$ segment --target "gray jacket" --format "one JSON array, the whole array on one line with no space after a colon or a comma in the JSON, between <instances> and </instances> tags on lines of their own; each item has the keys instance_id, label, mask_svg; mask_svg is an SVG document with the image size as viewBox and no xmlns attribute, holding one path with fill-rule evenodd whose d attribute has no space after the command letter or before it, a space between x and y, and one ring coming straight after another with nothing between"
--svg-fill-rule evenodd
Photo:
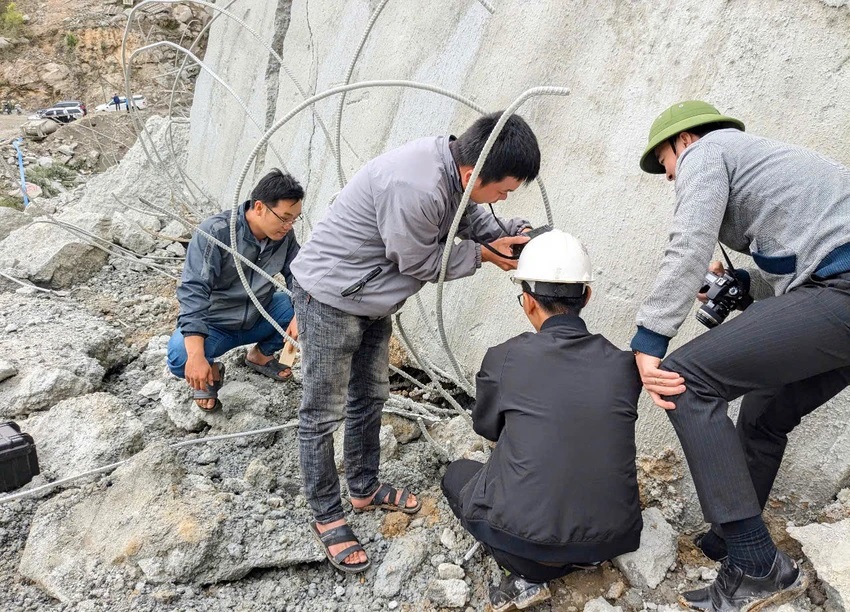
<instances>
[{"instance_id":1,"label":"gray jacket","mask_svg":"<svg viewBox=\"0 0 850 612\"><path fill-rule=\"evenodd\" d=\"M546 320L538 333L526 333L488 350L476 379L477 397L472 414L474 431L497 444L486 464L459 494L464 522L475 537L491 546L524 558L553 563L599 562L638 549L642 523L635 462L635 427L641 382L632 354L618 349L601 335L591 335L580 317L559 314Z\"/></svg>"},{"instance_id":2,"label":"gray jacket","mask_svg":"<svg viewBox=\"0 0 850 612\"><path fill-rule=\"evenodd\" d=\"M438 280L445 241L463 193L458 170L449 147L450 137L441 136L418 139L373 159L354 175L317 225L292 265L292 272L299 285L315 299L347 313L360 316L381 317L395 312L426 283ZM470 202L459 228L460 241L452 250L446 277L450 280L472 275L481 264L481 247L473 241L490 242L505 235L493 215L483 206ZM526 220L514 219L502 223L512 236L531 225ZM354 288L362 282L362 288L346 296L341 294L348 288Z\"/></svg>"},{"instance_id":3,"label":"gray jacket","mask_svg":"<svg viewBox=\"0 0 850 612\"><path fill-rule=\"evenodd\" d=\"M684 151L677 162L676 203L670 240L652 291L639 310L637 317L638 331L631 343L633 349L660 357L664 357L670 337L674 337L693 304L718 240L732 249L752 256L757 267L744 271L745 284L749 281L751 294L757 299L785 293L799 286L815 275L827 277L850 270L850 169L812 151L732 129L726 129L708 133Z\"/></svg>"},{"instance_id":4,"label":"gray jacket","mask_svg":"<svg viewBox=\"0 0 850 612\"><path fill-rule=\"evenodd\" d=\"M209 325L231 330L251 329L257 322L261 314L250 300L238 276L232 255L200 233L195 233L188 247L180 285L176 288L179 305L178 326L184 336L198 335L207 336ZM245 220L245 212L252 202L248 201L239 206L237 222L237 251L272 276L282 272L288 286L292 284L290 265L300 249L292 230L280 241L267 240L263 250ZM231 211L227 210L207 218L198 227L225 244L230 245L230 223ZM273 283L250 268L243 261L242 266L253 291L264 308L271 301L275 288Z\"/></svg>"}]
</instances>

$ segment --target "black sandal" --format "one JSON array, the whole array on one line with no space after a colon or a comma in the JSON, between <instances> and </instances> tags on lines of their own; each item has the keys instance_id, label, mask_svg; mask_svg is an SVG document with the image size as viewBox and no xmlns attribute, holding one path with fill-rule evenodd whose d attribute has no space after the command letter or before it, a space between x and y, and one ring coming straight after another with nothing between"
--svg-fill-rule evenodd
<instances>
[{"instance_id":1,"label":"black sandal","mask_svg":"<svg viewBox=\"0 0 850 612\"><path fill-rule=\"evenodd\" d=\"M310 523L310 528L314 537L322 547L330 563L336 568L345 573L359 573L367 569L371 564L370 560L355 564L344 564L344 559L356 552L365 551L349 525L345 524L321 533L317 529L316 523ZM334 545L346 542L356 542L336 555L331 555L329 548Z\"/></svg>"},{"instance_id":2,"label":"black sandal","mask_svg":"<svg viewBox=\"0 0 850 612\"><path fill-rule=\"evenodd\" d=\"M212 385L207 385L205 390L193 390L193 400L215 399L215 403L212 407L206 408L196 404L201 411L208 412L212 412L220 409L222 405L218 398L218 392L224 384L225 370L224 364L220 362L216 362L211 365L218 366L219 376L219 380L215 380Z\"/></svg>"},{"instance_id":3,"label":"black sandal","mask_svg":"<svg viewBox=\"0 0 850 612\"><path fill-rule=\"evenodd\" d=\"M414 507L407 507L406 503L410 496L410 490L406 487L402 488L398 503L394 502L398 490L389 485L382 483L375 493L370 504L361 508L353 507L354 512L357 513L381 509L393 511L398 511L408 514L415 514L421 509L421 502L419 499Z\"/></svg>"}]
</instances>

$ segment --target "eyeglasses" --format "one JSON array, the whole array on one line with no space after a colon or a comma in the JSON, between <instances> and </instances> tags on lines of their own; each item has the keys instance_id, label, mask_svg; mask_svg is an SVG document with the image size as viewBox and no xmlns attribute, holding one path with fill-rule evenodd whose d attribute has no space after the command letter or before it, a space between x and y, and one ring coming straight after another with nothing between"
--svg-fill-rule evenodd
<instances>
[{"instance_id":1,"label":"eyeglasses","mask_svg":"<svg viewBox=\"0 0 850 612\"><path fill-rule=\"evenodd\" d=\"M286 219L283 218L276 213L275 213L273 209L267 206L267 210L273 214L284 226L292 226L301 218L300 214L298 217Z\"/></svg>"},{"instance_id":2,"label":"eyeglasses","mask_svg":"<svg viewBox=\"0 0 850 612\"><path fill-rule=\"evenodd\" d=\"M522 307L524 306L523 301L524 294L519 294L518 296L517 294L517 299L520 306Z\"/></svg>"}]
</instances>

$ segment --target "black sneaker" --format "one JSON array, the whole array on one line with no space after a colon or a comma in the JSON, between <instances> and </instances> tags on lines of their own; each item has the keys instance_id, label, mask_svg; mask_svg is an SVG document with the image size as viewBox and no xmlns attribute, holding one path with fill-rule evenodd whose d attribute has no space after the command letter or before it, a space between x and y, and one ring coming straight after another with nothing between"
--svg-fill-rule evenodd
<instances>
[{"instance_id":1,"label":"black sneaker","mask_svg":"<svg viewBox=\"0 0 850 612\"><path fill-rule=\"evenodd\" d=\"M716 562L724 562L728 556L725 546L725 542L713 532L710 530L699 534L694 537L693 544L709 559ZM724 545L720 546L716 541L720 542Z\"/></svg>"},{"instance_id":2,"label":"black sneaker","mask_svg":"<svg viewBox=\"0 0 850 612\"><path fill-rule=\"evenodd\" d=\"M522 610L552 598L547 583L535 583L529 582L517 575L507 574L501 581L500 586L491 588L489 595L492 612L505 612L517 609Z\"/></svg>"},{"instance_id":3,"label":"black sneaker","mask_svg":"<svg viewBox=\"0 0 850 612\"><path fill-rule=\"evenodd\" d=\"M769 573L763 578L755 578L745 575L741 569L725 561L722 566L714 583L708 587L683 593L679 598L679 602L688 608L713 612L754 612L769 604L778 605L792 599L803 592L809 584L805 575L796 563L781 551L777 551L776 557Z\"/></svg>"}]
</instances>

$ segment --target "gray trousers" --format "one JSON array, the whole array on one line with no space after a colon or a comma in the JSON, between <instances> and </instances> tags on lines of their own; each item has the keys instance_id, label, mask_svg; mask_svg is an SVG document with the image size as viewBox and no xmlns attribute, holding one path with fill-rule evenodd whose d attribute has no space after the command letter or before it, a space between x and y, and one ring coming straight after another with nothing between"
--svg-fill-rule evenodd
<instances>
[{"instance_id":1,"label":"gray trousers","mask_svg":"<svg viewBox=\"0 0 850 612\"><path fill-rule=\"evenodd\" d=\"M293 287L293 301L297 318L302 355L303 396L299 414L299 440L300 462L306 498L317 522L327 523L344 517L340 494L340 485L334 458L333 432L345 421L344 452L346 478L350 494L355 497L367 497L377 490L380 449L379 439L382 409L389 395L389 342L393 326L389 317L374 319L351 315L311 298L296 282Z\"/></svg>"},{"instance_id":2,"label":"gray trousers","mask_svg":"<svg viewBox=\"0 0 850 612\"><path fill-rule=\"evenodd\" d=\"M784 295L757 302L738 316L707 332L675 351L663 361L662 368L682 374L687 388L683 394L670 398L677 408L667 412L683 448L695 485L705 520L716 525L760 515L772 487L786 447L788 433L809 413L833 397L850 384L850 273L821 282L810 281ZM728 401L743 396L737 429L727 414Z\"/></svg>"}]
</instances>

